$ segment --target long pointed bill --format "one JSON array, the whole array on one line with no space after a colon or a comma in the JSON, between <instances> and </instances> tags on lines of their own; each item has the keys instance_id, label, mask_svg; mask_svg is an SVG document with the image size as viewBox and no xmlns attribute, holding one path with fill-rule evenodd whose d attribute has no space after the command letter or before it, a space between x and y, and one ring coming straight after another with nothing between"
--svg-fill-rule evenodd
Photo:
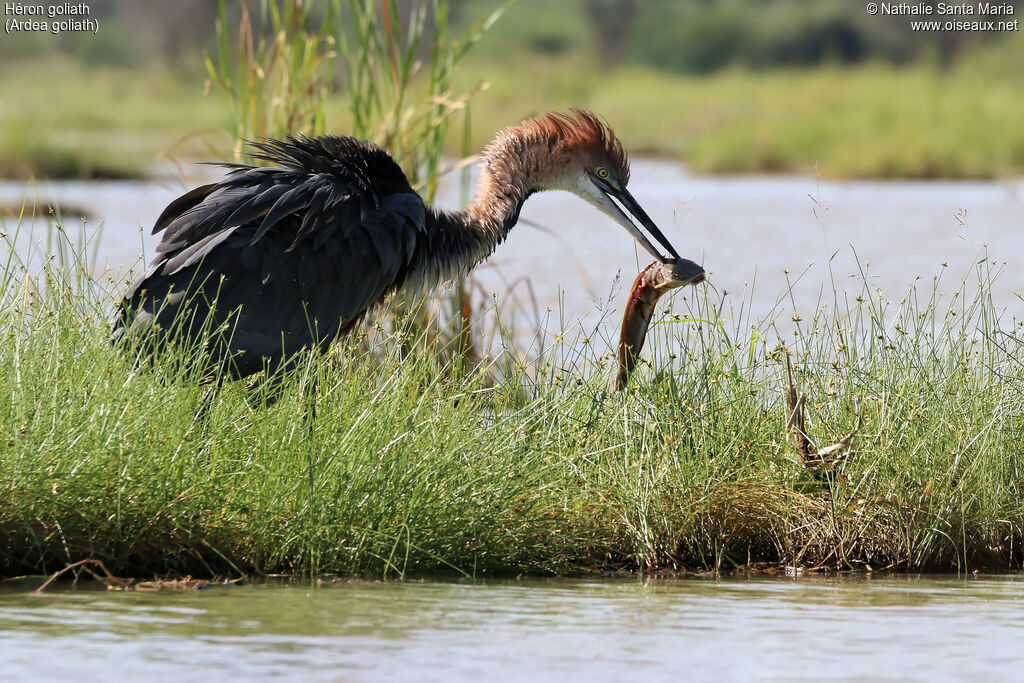
<instances>
[{"instance_id":1,"label":"long pointed bill","mask_svg":"<svg viewBox=\"0 0 1024 683\"><path fill-rule=\"evenodd\" d=\"M627 190L623 187L622 189L602 189L608 197L618 200L626 210L630 212L661 246L676 260L680 259L679 255L660 230ZM667 260L628 216L615 206L616 211L614 216L623 227L627 229L642 246L657 259L663 262Z\"/></svg>"}]
</instances>

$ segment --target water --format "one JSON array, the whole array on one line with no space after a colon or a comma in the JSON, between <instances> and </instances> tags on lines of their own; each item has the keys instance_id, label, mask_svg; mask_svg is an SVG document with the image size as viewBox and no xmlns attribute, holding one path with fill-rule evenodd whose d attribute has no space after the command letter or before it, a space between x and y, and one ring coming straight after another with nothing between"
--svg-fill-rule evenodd
<instances>
[{"instance_id":1,"label":"water","mask_svg":"<svg viewBox=\"0 0 1024 683\"><path fill-rule=\"evenodd\" d=\"M862 292L861 268L866 268L870 293L898 303L918 276L929 293L933 276L942 274L941 290L948 294L956 290L984 251L1009 271L993 287L994 302L1010 316L1024 317L1020 275L1024 265L1024 181L940 181L918 182L820 181L811 177L694 177L676 163L640 160L633 162L632 192L683 255L704 264L719 292L726 292L724 314L737 317L743 300L750 299L743 311L754 319L767 316L788 320L794 311L807 320L821 301L832 304L834 284L842 306ZM531 338L548 309L561 311L566 321L584 320L580 329L596 339L615 339L625 289L649 258L623 230L581 200L565 193L553 192L532 196L522 211L523 222L487 263L475 271L478 304L489 305L491 291L518 310L516 333L521 340ZM187 187L181 180L158 182L60 182L28 187L23 183L0 182L0 204L35 196L87 209L95 217L86 226L105 220L99 260L116 272L137 265L140 253L152 254L156 239L147 233L163 207ZM453 177L440 193L440 205L458 206L459 194ZM548 336L562 330L556 315L545 324ZM72 236L82 225L73 219L66 224ZM189 167L189 173L210 173L210 167ZM677 310L685 290L674 295ZM591 331L604 318L601 334ZM190 186L210 179L196 176Z\"/></svg>"},{"instance_id":2,"label":"water","mask_svg":"<svg viewBox=\"0 0 1024 683\"><path fill-rule=\"evenodd\" d=\"M256 680L555 680L1011 680L1019 678L1024 658L1024 577L952 578L869 577L861 575L843 578L627 580L533 580L475 583L347 583L326 587L263 585L187 592L117 593L89 590L47 592L36 596L6 588L0 594L0 669L7 680Z\"/></svg>"}]
</instances>

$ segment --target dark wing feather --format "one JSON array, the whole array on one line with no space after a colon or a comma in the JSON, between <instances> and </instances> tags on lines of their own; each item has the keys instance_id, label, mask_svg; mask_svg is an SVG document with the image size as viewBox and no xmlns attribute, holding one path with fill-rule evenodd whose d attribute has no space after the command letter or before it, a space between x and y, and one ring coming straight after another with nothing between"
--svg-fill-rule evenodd
<instances>
[{"instance_id":1,"label":"dark wing feather","mask_svg":"<svg viewBox=\"0 0 1024 683\"><path fill-rule=\"evenodd\" d=\"M333 184L329 178L322 178L318 180L318 185L307 202L305 214L302 219L300 228L292 244L287 251L291 251L300 243L315 234L320 242L329 237L337 227L329 221L324 221L323 217L327 214L327 200L331 193Z\"/></svg>"},{"instance_id":2,"label":"dark wing feather","mask_svg":"<svg viewBox=\"0 0 1024 683\"><path fill-rule=\"evenodd\" d=\"M289 187L286 183L272 185L262 192L253 193L252 197L238 208L224 222L229 225L238 225L247 223L265 214L270 210L281 195L288 191Z\"/></svg>"},{"instance_id":3,"label":"dark wing feather","mask_svg":"<svg viewBox=\"0 0 1024 683\"><path fill-rule=\"evenodd\" d=\"M310 197L311 184L307 181L292 187L280 195L255 232L252 238L253 243L257 242L262 237L281 220L287 216L305 212L308 208L307 204Z\"/></svg>"},{"instance_id":4,"label":"dark wing feather","mask_svg":"<svg viewBox=\"0 0 1024 683\"><path fill-rule=\"evenodd\" d=\"M169 223L183 213L201 202L213 191L218 188L218 184L208 184L196 188L176 199L169 204L157 219L152 232L154 234L166 228Z\"/></svg>"},{"instance_id":5,"label":"dark wing feather","mask_svg":"<svg viewBox=\"0 0 1024 683\"><path fill-rule=\"evenodd\" d=\"M137 330L199 338L206 321L230 331L230 339L210 350L236 374L244 377L309 346L325 346L386 294L403 284L427 224L425 207L394 160L376 146L349 138L327 137L265 141L254 145L260 157L279 165L271 168L235 165L221 182L195 189L170 204L158 220L155 231L164 230L155 261L127 293L114 336Z\"/></svg>"}]
</instances>

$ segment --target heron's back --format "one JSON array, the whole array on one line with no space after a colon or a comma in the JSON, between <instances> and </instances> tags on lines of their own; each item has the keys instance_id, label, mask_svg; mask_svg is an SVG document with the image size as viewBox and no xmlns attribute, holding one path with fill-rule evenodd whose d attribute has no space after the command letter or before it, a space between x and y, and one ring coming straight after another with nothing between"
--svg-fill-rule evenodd
<instances>
[{"instance_id":1,"label":"heron's back","mask_svg":"<svg viewBox=\"0 0 1024 683\"><path fill-rule=\"evenodd\" d=\"M164 231L155 259L125 295L114 331L115 339L144 339L157 346L171 340L205 344L205 352L236 376L247 376L311 346L323 347L357 320L368 307L404 282L425 222L424 206L395 162L378 147L352 139L328 137L259 144L260 156L280 165L276 167L234 166L222 182L197 188L171 203L158 220L153 232Z\"/></svg>"}]
</instances>

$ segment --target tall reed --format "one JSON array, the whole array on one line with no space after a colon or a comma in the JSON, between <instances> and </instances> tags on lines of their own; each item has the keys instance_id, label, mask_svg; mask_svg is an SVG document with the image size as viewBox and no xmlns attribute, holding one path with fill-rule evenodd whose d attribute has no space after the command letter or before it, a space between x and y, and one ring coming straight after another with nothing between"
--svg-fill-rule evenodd
<instances>
[{"instance_id":1,"label":"tall reed","mask_svg":"<svg viewBox=\"0 0 1024 683\"><path fill-rule=\"evenodd\" d=\"M278 136L283 133L317 135L326 131L324 108L327 96L331 90L330 63L334 56L334 3L313 30L312 4L298 0L265 0L260 3L259 18L255 21L246 2L241 3L237 30L233 35L228 28L230 21L223 0L218 0L218 17L216 21L216 61L207 56L205 63L210 80L224 91L229 101L235 141L233 151L234 159L239 162L245 156L244 141Z\"/></svg>"}]
</instances>

